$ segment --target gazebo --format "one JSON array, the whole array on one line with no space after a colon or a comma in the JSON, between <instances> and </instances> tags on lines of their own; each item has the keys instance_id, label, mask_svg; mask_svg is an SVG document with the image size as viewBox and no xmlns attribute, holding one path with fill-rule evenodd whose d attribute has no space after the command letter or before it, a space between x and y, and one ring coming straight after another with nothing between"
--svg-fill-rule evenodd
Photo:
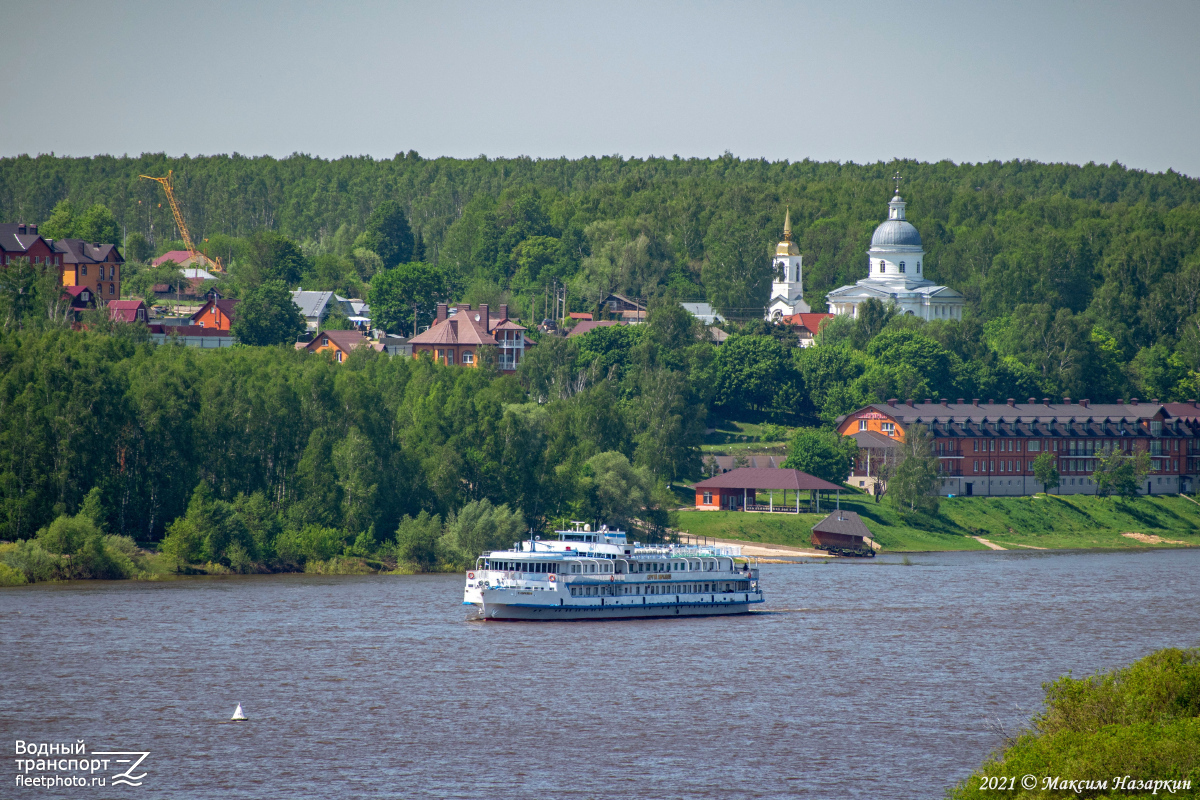
<instances>
[{"instance_id":1,"label":"gazebo","mask_svg":"<svg viewBox=\"0 0 1200 800\"><path fill-rule=\"evenodd\" d=\"M738 510L762 512L800 513L800 492L808 492L818 513L820 493L824 491L840 492L842 487L798 470L771 468L746 468L735 469L695 483L696 510ZM759 491L768 492L768 503L762 504L756 500ZM788 504L788 491L794 492L794 507ZM777 490L782 493L780 504L776 506L774 494Z\"/></svg>"}]
</instances>

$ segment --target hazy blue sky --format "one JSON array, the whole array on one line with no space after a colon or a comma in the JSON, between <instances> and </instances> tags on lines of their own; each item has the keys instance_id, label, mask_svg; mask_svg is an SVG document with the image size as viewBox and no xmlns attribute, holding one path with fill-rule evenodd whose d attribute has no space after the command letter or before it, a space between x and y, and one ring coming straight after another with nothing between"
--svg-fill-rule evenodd
<instances>
[{"instance_id":1,"label":"hazy blue sky","mask_svg":"<svg viewBox=\"0 0 1200 800\"><path fill-rule=\"evenodd\" d=\"M1022 158L1082 163L1092 161L1200 175L1200 2L864 3L399 3L163 2L0 2L6 40L0 51L0 155L46 152L77 155L155 152L390 156L413 148L425 156L717 155L866 162L900 157L962 161Z\"/></svg>"}]
</instances>

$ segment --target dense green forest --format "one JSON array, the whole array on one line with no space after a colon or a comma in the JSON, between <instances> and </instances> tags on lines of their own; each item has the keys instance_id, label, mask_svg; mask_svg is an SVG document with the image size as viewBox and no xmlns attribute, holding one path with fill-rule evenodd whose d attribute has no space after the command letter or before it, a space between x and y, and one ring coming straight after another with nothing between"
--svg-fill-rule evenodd
<instances>
[{"instance_id":1,"label":"dense green forest","mask_svg":"<svg viewBox=\"0 0 1200 800\"><path fill-rule=\"evenodd\" d=\"M440 300L507 303L527 322L541 319L549 288L566 285L570 310L591 310L611 290L648 299L648 325L602 329L570 340L541 335L515 377L357 352L344 367L282 347L241 347L216 353L152 346L134 329L91 318L84 331L69 330L53 280L30 264L8 267L0 284L0 538L86 541L50 531L68 519L143 541L168 537L181 560L286 565L343 552L393 556L425 567L454 562L484 541L566 518L626 521L652 536L668 522L669 483L698 477L704 428L720 418L819 426L863 404L892 397L1128 397L1186 399L1200 394L1200 182L1172 173L1152 175L1112 165L898 163L867 166L721 159L427 160L410 153L390 161L246 158L16 158L0 160L0 219L40 221L51 236L86 235L126 244L125 291L139 293L164 276L140 262L180 244L159 186L136 176L175 170L177 191L196 240L228 263L225 292L259 300L297 286L368 297L377 323L406 332ZM840 318L823 328L815 348L799 348L793 334L760 321L783 210L788 205L805 263L806 295L818 310L825 291L862 277L870 233L883 216L894 170L903 172L910 217L926 241L928 275L967 294L965 320L924 323L871 304L857 321ZM732 318L721 346L677 304L707 298ZM465 518L490 520L464 532Z\"/></svg>"}]
</instances>

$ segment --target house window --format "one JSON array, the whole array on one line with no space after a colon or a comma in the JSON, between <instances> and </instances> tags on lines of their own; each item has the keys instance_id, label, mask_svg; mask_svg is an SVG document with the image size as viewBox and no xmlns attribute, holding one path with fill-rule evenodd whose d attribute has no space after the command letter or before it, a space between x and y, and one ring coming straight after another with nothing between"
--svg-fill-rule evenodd
<instances>
[{"instance_id":1,"label":"house window","mask_svg":"<svg viewBox=\"0 0 1200 800\"><path fill-rule=\"evenodd\" d=\"M341 363L343 362L343 357L344 355L342 351L338 350L336 353L335 358L336 362Z\"/></svg>"},{"instance_id":2,"label":"house window","mask_svg":"<svg viewBox=\"0 0 1200 800\"><path fill-rule=\"evenodd\" d=\"M448 350L446 353L446 365L453 365L455 362L455 358L454 351Z\"/></svg>"},{"instance_id":3,"label":"house window","mask_svg":"<svg viewBox=\"0 0 1200 800\"><path fill-rule=\"evenodd\" d=\"M859 421L859 430L864 431L868 429L868 425L867 420L863 419Z\"/></svg>"},{"instance_id":4,"label":"house window","mask_svg":"<svg viewBox=\"0 0 1200 800\"><path fill-rule=\"evenodd\" d=\"M881 430L885 433L889 435L894 435L895 427L894 422L882 422L881 425Z\"/></svg>"},{"instance_id":5,"label":"house window","mask_svg":"<svg viewBox=\"0 0 1200 800\"><path fill-rule=\"evenodd\" d=\"M712 505L712 494L710 491L706 491L702 495L703 499L702 503L706 505Z\"/></svg>"},{"instance_id":6,"label":"house window","mask_svg":"<svg viewBox=\"0 0 1200 800\"><path fill-rule=\"evenodd\" d=\"M470 351L466 351L462 354L461 363L465 365L473 364L474 360L473 353Z\"/></svg>"},{"instance_id":7,"label":"house window","mask_svg":"<svg viewBox=\"0 0 1200 800\"><path fill-rule=\"evenodd\" d=\"M86 276L87 274L87 266L85 265L81 265L80 270L80 272L82 276Z\"/></svg>"},{"instance_id":8,"label":"house window","mask_svg":"<svg viewBox=\"0 0 1200 800\"><path fill-rule=\"evenodd\" d=\"M979 464L978 460L975 460L973 465L974 469L972 470L976 473L980 472L979 471Z\"/></svg>"},{"instance_id":9,"label":"house window","mask_svg":"<svg viewBox=\"0 0 1200 800\"><path fill-rule=\"evenodd\" d=\"M145 312L144 309L138 309L136 313L136 318L139 320L144 320L145 316Z\"/></svg>"},{"instance_id":10,"label":"house window","mask_svg":"<svg viewBox=\"0 0 1200 800\"><path fill-rule=\"evenodd\" d=\"M110 283L109 288L109 294L111 295L115 294L115 284Z\"/></svg>"},{"instance_id":11,"label":"house window","mask_svg":"<svg viewBox=\"0 0 1200 800\"><path fill-rule=\"evenodd\" d=\"M322 346L328 346L329 344L329 339L325 336L322 340Z\"/></svg>"},{"instance_id":12,"label":"house window","mask_svg":"<svg viewBox=\"0 0 1200 800\"><path fill-rule=\"evenodd\" d=\"M906 272L906 265L903 261L899 263L899 273L901 274L905 274Z\"/></svg>"},{"instance_id":13,"label":"house window","mask_svg":"<svg viewBox=\"0 0 1200 800\"><path fill-rule=\"evenodd\" d=\"M198 321L199 327L205 327L205 323L204 320L200 320Z\"/></svg>"}]
</instances>

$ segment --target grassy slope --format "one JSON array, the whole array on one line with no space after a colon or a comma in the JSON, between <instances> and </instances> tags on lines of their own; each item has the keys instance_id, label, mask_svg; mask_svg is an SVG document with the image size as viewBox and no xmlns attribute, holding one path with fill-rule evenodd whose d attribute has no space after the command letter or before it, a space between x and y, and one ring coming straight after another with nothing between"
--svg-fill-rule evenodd
<instances>
[{"instance_id":1,"label":"grassy slope","mask_svg":"<svg viewBox=\"0 0 1200 800\"><path fill-rule=\"evenodd\" d=\"M1125 532L1139 532L1200 546L1200 506L1185 498L1170 496L1140 498L1131 503L1088 497L957 498L943 501L938 517L909 520L886 502L877 504L861 494L842 497L842 508L858 513L886 551L910 551L986 549L971 536L982 536L1006 548L1021 549L1019 545L1049 548L1130 547L1151 546L1119 535ZM803 546L807 546L812 526L826 515L786 515L680 511L679 528L694 535Z\"/></svg>"}]
</instances>

